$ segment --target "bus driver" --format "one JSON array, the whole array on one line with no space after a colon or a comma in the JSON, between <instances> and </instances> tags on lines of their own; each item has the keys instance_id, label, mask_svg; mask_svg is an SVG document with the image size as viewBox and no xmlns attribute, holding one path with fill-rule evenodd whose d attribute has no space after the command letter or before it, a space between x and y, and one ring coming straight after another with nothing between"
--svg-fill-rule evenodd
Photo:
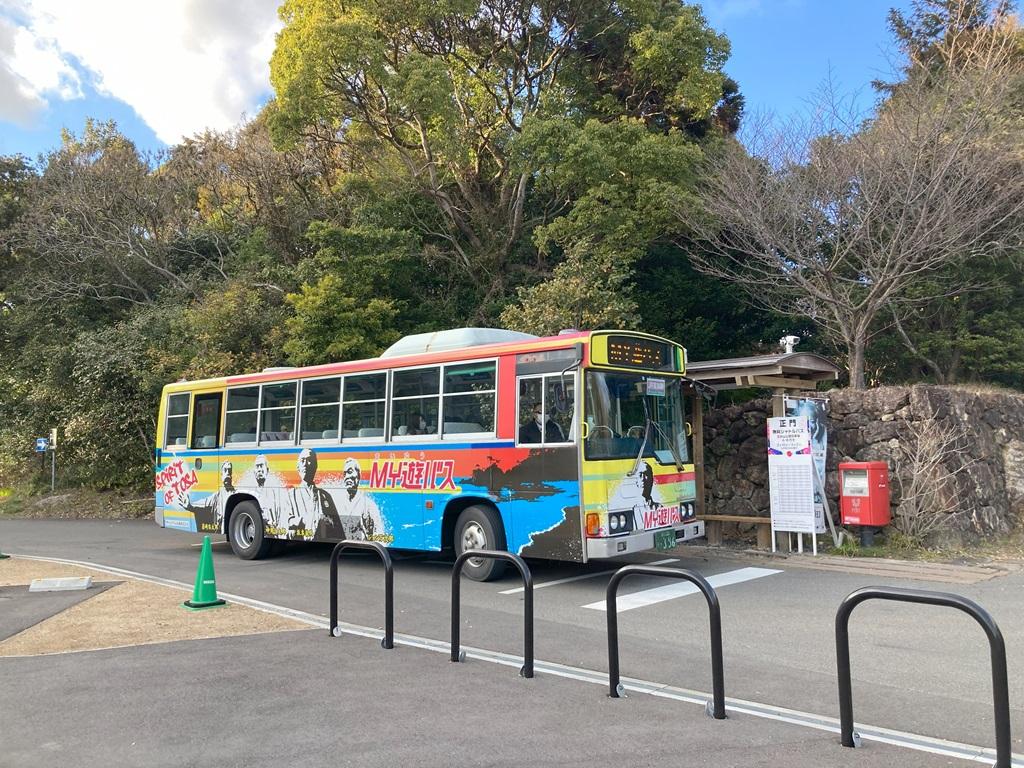
<instances>
[{"instance_id":1,"label":"bus driver","mask_svg":"<svg viewBox=\"0 0 1024 768\"><path fill-rule=\"evenodd\" d=\"M532 405L530 419L520 427L519 443L542 443L542 434L541 429L543 425L543 442L557 443L565 441L565 437L559 425L551 419L544 420L542 407L539 402Z\"/></svg>"}]
</instances>

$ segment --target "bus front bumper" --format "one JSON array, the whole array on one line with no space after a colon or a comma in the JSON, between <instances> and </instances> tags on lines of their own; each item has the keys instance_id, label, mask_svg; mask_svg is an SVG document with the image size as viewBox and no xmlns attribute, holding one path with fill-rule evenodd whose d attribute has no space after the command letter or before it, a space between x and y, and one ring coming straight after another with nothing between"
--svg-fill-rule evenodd
<instances>
[{"instance_id":1,"label":"bus front bumper","mask_svg":"<svg viewBox=\"0 0 1024 768\"><path fill-rule=\"evenodd\" d=\"M654 548L654 531L644 531L624 536L601 538L586 538L587 559L595 559L610 558L637 552L647 551ZM675 534L677 543L705 536L704 521L690 521L674 526Z\"/></svg>"}]
</instances>

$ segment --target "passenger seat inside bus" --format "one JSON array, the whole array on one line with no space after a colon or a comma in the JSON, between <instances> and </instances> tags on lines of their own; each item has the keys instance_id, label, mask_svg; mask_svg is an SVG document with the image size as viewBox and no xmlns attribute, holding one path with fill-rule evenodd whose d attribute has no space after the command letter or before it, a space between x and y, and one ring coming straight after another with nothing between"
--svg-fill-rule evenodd
<instances>
[{"instance_id":1,"label":"passenger seat inside bus","mask_svg":"<svg viewBox=\"0 0 1024 768\"><path fill-rule=\"evenodd\" d=\"M481 424L468 422L444 422L444 434L463 433L481 433L486 431Z\"/></svg>"}]
</instances>

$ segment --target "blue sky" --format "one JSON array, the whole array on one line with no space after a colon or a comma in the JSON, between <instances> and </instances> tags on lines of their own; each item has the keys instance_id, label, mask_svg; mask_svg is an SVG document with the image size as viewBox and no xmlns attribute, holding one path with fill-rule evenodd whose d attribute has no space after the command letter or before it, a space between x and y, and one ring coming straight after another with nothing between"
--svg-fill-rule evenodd
<instances>
[{"instance_id":1,"label":"blue sky","mask_svg":"<svg viewBox=\"0 0 1024 768\"><path fill-rule=\"evenodd\" d=\"M0 0L0 154L22 153L32 157L58 145L63 126L80 133L86 117L112 120L143 149L158 149L209 127L223 131L256 112L270 95L268 60L279 24L275 11L277 0L183 0L154 4L125 0L92 0L86 3L68 3L64 0ZM707 0L701 4L711 25L730 39L733 53L725 69L739 83L750 115L770 113L780 120L807 110L810 98L830 76L842 93L857 94L857 107L867 111L873 102L870 80L891 75L892 45L885 21L890 6L906 8L910 0ZM116 15L121 24L111 25L108 20Z\"/></svg>"},{"instance_id":2,"label":"blue sky","mask_svg":"<svg viewBox=\"0 0 1024 768\"><path fill-rule=\"evenodd\" d=\"M896 53L887 25L888 10L895 7L907 13L910 0L707 0L703 6L710 25L729 38L733 51L725 69L740 85L749 113L770 113L781 119L805 113L813 96L830 77L838 91L854 99L859 110L869 110L874 102L874 94L870 86L871 80L888 78L892 75Z\"/></svg>"}]
</instances>

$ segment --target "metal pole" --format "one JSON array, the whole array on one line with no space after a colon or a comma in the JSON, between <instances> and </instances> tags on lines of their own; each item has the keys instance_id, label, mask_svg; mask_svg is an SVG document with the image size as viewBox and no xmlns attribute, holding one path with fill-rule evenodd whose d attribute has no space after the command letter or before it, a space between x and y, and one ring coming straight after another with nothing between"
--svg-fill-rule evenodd
<instances>
[{"instance_id":1,"label":"metal pole","mask_svg":"<svg viewBox=\"0 0 1024 768\"><path fill-rule=\"evenodd\" d=\"M1011 768L1011 731L1005 644L998 626L988 612L975 602L956 594L892 587L865 587L850 594L842 602L836 616L836 634L841 733L841 742L844 747L855 747L855 743L848 629L850 615L858 604L869 599L877 599L952 607L970 615L985 631L990 644L996 747L996 759L993 768Z\"/></svg>"},{"instance_id":2,"label":"metal pole","mask_svg":"<svg viewBox=\"0 0 1024 768\"><path fill-rule=\"evenodd\" d=\"M521 675L526 678L534 678L534 644L533 589L532 575L523 561L517 559L513 561L520 570L523 579L524 587L524 665L520 671Z\"/></svg>"},{"instance_id":3,"label":"metal pole","mask_svg":"<svg viewBox=\"0 0 1024 768\"><path fill-rule=\"evenodd\" d=\"M451 645L451 662L461 662L465 655L460 652L460 593L461 575L464 563L471 558L487 558L512 562L520 572L524 589L524 664L520 671L521 677L534 678L534 637L533 614L533 586L532 573L521 557L505 551L485 550L469 550L456 557L452 573Z\"/></svg>"},{"instance_id":4,"label":"metal pole","mask_svg":"<svg viewBox=\"0 0 1024 768\"><path fill-rule=\"evenodd\" d=\"M55 489L55 461L56 449L55 447L51 449L51 494Z\"/></svg>"},{"instance_id":5,"label":"metal pole","mask_svg":"<svg viewBox=\"0 0 1024 768\"><path fill-rule=\"evenodd\" d=\"M340 632L336 635L336 631L338 627L338 589L337 585L338 559L342 548L340 544L333 549L330 564L330 583L329 612L330 616L329 621L329 636L339 636Z\"/></svg>"},{"instance_id":6,"label":"metal pole","mask_svg":"<svg viewBox=\"0 0 1024 768\"><path fill-rule=\"evenodd\" d=\"M461 662L460 655L460 590L461 572L464 561L460 556L456 561L452 574L452 583L451 592L452 596L451 619L451 636L450 645L451 653L450 662Z\"/></svg>"},{"instance_id":7,"label":"metal pole","mask_svg":"<svg viewBox=\"0 0 1024 768\"><path fill-rule=\"evenodd\" d=\"M609 679L609 697L618 698L622 695L622 688L620 684L619 655L616 599L618 584L625 575L621 569L612 576L606 591L606 618L607 622Z\"/></svg>"},{"instance_id":8,"label":"metal pole","mask_svg":"<svg viewBox=\"0 0 1024 768\"><path fill-rule=\"evenodd\" d=\"M620 682L618 643L617 610L616 604L619 585L627 576L634 575L662 576L686 580L698 587L707 602L709 614L713 686L713 700L710 712L715 719L726 719L724 684L724 671L720 607L715 590L699 573L691 570L641 565L630 565L620 568L610 579L606 593L606 614L609 656L609 697L618 698L623 694Z\"/></svg>"},{"instance_id":9,"label":"metal pole","mask_svg":"<svg viewBox=\"0 0 1024 768\"><path fill-rule=\"evenodd\" d=\"M394 649L394 626L393 565L386 547L378 542L344 540L337 544L332 552L330 564L330 579L329 632L331 636L340 636L341 633L338 626L338 563L340 555L344 549L358 549L374 551L380 558L385 571L385 634L380 643L384 649Z\"/></svg>"}]
</instances>

